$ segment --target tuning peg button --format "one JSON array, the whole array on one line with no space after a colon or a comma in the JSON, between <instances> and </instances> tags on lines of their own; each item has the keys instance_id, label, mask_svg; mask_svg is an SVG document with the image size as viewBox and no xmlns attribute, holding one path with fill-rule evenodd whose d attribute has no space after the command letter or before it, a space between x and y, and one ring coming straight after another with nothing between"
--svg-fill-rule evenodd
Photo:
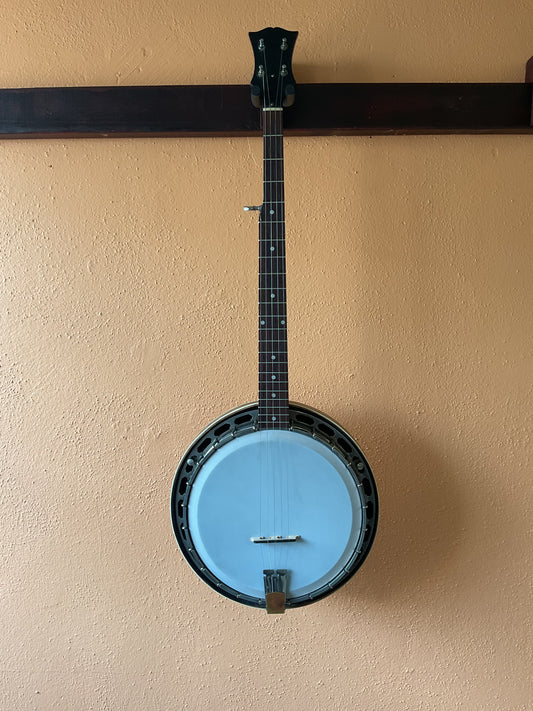
<instances>
[{"instance_id":1,"label":"tuning peg button","mask_svg":"<svg viewBox=\"0 0 533 711\"><path fill-rule=\"evenodd\" d=\"M243 208L245 212L246 211L260 211L262 207L262 205L258 206L246 206Z\"/></svg>"}]
</instances>

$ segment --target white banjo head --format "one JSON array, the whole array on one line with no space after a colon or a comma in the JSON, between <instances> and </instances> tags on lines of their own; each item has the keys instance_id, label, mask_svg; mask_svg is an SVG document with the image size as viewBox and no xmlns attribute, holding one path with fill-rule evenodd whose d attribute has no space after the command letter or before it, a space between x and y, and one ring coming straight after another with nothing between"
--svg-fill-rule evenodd
<instances>
[{"instance_id":1,"label":"white banjo head","mask_svg":"<svg viewBox=\"0 0 533 711\"><path fill-rule=\"evenodd\" d=\"M348 580L363 562L374 538L377 522L377 495L371 471L360 449L348 434L326 416L299 405L290 404L290 430L257 430L257 405L245 406L229 413L216 421L195 440L178 467L173 487L171 507L174 530L183 553L197 574L226 597L257 607L265 607L265 570L285 572L286 608L303 605L327 595Z\"/></svg>"}]
</instances>

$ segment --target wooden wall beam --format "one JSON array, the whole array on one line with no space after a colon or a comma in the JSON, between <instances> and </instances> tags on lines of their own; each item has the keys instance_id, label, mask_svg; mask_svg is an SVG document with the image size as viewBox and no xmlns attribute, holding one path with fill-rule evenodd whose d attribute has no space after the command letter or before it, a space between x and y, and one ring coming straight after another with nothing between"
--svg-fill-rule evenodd
<instances>
[{"instance_id":1,"label":"wooden wall beam","mask_svg":"<svg viewBox=\"0 0 533 711\"><path fill-rule=\"evenodd\" d=\"M195 85L191 86L151 86L0 89L0 138L164 137L209 136L259 136L260 112L251 106L249 86L245 85ZM387 83L333 84L297 84L296 104L284 113L286 135L386 135L408 134L533 134L531 124L532 85L527 83Z\"/></svg>"}]
</instances>

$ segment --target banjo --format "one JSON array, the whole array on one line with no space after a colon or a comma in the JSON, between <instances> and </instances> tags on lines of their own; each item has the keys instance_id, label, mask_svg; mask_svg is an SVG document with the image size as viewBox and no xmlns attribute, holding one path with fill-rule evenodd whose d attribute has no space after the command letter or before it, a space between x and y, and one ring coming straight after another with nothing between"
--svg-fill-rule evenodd
<instances>
[{"instance_id":1,"label":"banjo","mask_svg":"<svg viewBox=\"0 0 533 711\"><path fill-rule=\"evenodd\" d=\"M200 578L222 595L234 601L275 613L315 602L339 588L359 569L371 548L377 528L378 502L376 487L370 467L357 443L338 423L314 409L288 400L288 384L284 177L282 122L283 108L294 104L295 86L291 63L297 33L270 27L250 34L256 64L251 85L252 103L261 110L263 131L263 205L245 208L259 211L259 389L258 402L237 407L211 423L192 443L178 465L171 492L171 516L174 533L184 557Z\"/></svg>"}]
</instances>

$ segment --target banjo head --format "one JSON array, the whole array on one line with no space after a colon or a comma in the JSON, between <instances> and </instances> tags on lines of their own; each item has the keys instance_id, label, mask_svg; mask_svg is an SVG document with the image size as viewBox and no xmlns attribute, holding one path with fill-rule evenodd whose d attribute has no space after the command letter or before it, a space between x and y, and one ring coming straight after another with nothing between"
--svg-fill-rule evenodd
<instances>
[{"instance_id":1,"label":"banjo head","mask_svg":"<svg viewBox=\"0 0 533 711\"><path fill-rule=\"evenodd\" d=\"M215 421L192 443L178 467L172 488L171 514L174 533L184 556L197 574L222 595L247 605L262 608L266 606L264 571L282 572L286 580L286 608L308 604L329 594L346 582L359 568L370 550L377 528L378 503L376 487L369 465L357 444L338 424L319 412L298 404L289 403L289 429L257 429L258 404L246 405L230 412Z\"/></svg>"}]
</instances>

